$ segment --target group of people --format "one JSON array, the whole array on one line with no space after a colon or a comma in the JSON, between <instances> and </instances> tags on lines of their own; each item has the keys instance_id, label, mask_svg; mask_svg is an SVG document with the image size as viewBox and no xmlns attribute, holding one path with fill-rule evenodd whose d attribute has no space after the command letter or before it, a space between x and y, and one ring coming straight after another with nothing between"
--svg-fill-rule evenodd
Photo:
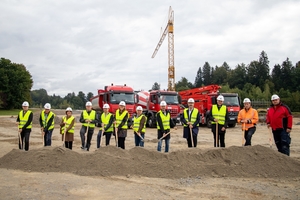
<instances>
[{"instance_id":1,"label":"group of people","mask_svg":"<svg viewBox=\"0 0 300 200\"><path fill-rule=\"evenodd\" d=\"M96 127L99 127L97 138L97 148L101 147L103 136L105 136L105 146L109 145L113 134L117 146L125 150L125 142L128 126L127 121L130 116L126 108L126 103L122 100L114 115L109 112L109 104L104 104L102 113L100 114L93 110L91 101L86 103L86 109L81 113L79 122L83 124L80 129L81 149L89 151L93 134ZM288 155L290 154L290 143L291 141L290 134L292 127L292 115L289 107L281 102L279 96L275 94L271 97L272 104L268 110L266 118L267 127L272 130L274 141L279 152ZM225 135L229 117L227 107L223 104L224 100L224 96L220 95L217 98L217 103L211 107L208 118L211 122L211 130L213 134L214 142L214 147L225 147ZM198 109L194 107L195 100L191 98L188 101L188 106L183 112L179 118L183 125L183 138L186 139L188 147L197 147L197 139L201 117ZM177 129L176 125L172 119L170 113L166 108L167 105L165 101L160 101L160 110L156 115L158 144L157 145L157 151L161 151L163 139L165 142L165 152L169 152L171 133L171 128ZM258 113L255 109L251 107L251 101L248 97L243 100L244 108L239 112L237 122L242 124L242 129L244 136L243 145L247 146L251 145L251 139L256 130L256 125L258 121ZM17 119L17 123L19 130L19 148L23 150L23 144L25 144L25 151L29 151L29 138L32 126L33 113L28 109L29 103L25 101L22 105L23 110L20 111ZM46 103L42 112L41 112L39 120L43 137L44 146L51 146L51 140L54 127L54 121L55 115L51 110L51 105ZM72 114L72 110L69 106L66 110L66 116L63 117L60 126L60 132L66 148L72 149L74 138L75 117ZM136 114L133 119L133 124L131 127L134 132L135 145L143 147L145 135L147 118L143 113L143 108L139 105L136 109Z\"/></svg>"}]
</instances>

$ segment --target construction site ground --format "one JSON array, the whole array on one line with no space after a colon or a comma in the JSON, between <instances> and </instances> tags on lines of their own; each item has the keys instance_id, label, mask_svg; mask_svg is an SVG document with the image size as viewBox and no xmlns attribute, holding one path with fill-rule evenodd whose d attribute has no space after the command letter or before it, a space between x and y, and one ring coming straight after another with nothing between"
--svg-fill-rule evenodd
<instances>
[{"instance_id":1,"label":"construction site ground","mask_svg":"<svg viewBox=\"0 0 300 200\"><path fill-rule=\"evenodd\" d=\"M96 136L98 131L94 132L91 148L89 152L81 150L81 144L79 134L81 124L76 122L75 138L73 150L63 148L58 123L64 111L56 110L57 118L53 136L52 147L43 147L41 134L38 122L38 113L34 114L33 128L30 137L30 150L27 152L17 149L18 137L16 124L16 116L0 116L0 199L137 199L250 199L300 199L300 125L295 125L300 122L300 118L295 118L293 124L291 150L291 157L278 153L274 144L270 149L268 128L263 124L257 124L257 130L253 136L251 147L242 147L242 134L241 127L228 128L226 134L226 148L213 148L213 138L210 129L200 126L197 148L188 149L186 141L182 136L182 126L178 124L178 130L172 130L169 153L160 153L156 151L157 143L157 134L156 129L147 128L144 148L134 147L133 130L128 130L128 135L126 139L126 150L115 147L115 142L112 138L110 146L96 149ZM78 120L80 111L74 113Z\"/></svg>"}]
</instances>

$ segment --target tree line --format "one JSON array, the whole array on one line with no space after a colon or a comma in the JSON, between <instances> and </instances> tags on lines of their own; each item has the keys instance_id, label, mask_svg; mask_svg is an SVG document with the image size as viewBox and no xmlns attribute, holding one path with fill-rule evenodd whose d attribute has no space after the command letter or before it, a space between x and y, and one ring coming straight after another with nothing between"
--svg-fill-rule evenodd
<instances>
[{"instance_id":1,"label":"tree line","mask_svg":"<svg viewBox=\"0 0 300 200\"><path fill-rule=\"evenodd\" d=\"M211 67L209 63L207 62L197 70L194 82L190 82L187 78L183 77L175 84L176 91L180 91L212 84L217 84L222 86L221 92L231 92L238 93L241 99L247 97L253 100L262 100L269 101L272 94L278 94L283 102L289 105L292 111L300 112L300 60L294 66L288 57L281 64L276 64L270 72L268 56L266 52L262 51L259 56L258 60L253 61L248 64L241 63L232 68L225 62L220 66ZM86 102L93 96L93 92L88 92L86 96L81 90L77 95L73 92L69 93L64 97L57 95L48 95L46 89L31 90L33 84L33 80L30 73L23 64L12 63L9 59L1 58L0 61L0 109L6 109L19 108L23 101L28 99L32 107L41 107L46 103L50 103L53 108L65 108L69 106L75 109L83 109ZM161 87L156 81L151 89L158 89Z\"/></svg>"}]
</instances>

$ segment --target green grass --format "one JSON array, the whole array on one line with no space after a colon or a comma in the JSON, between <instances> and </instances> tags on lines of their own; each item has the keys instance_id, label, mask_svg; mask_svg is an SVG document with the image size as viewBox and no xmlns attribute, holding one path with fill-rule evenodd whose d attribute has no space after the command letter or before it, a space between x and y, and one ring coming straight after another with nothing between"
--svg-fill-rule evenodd
<instances>
[{"instance_id":1,"label":"green grass","mask_svg":"<svg viewBox=\"0 0 300 200\"><path fill-rule=\"evenodd\" d=\"M7 115L9 116L14 115L19 115L17 114L21 111L18 109L14 109L10 110L0 110L0 116Z\"/></svg>"}]
</instances>

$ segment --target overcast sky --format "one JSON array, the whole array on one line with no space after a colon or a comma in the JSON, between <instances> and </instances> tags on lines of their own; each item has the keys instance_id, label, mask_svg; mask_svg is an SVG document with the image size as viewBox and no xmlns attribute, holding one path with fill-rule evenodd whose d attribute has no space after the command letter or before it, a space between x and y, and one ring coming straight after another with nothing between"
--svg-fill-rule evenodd
<instances>
[{"instance_id":1,"label":"overcast sky","mask_svg":"<svg viewBox=\"0 0 300 200\"><path fill-rule=\"evenodd\" d=\"M54 94L64 96L73 90L76 94L80 91L97 93L97 89L113 83L117 85L125 83L137 90L149 90L155 82L160 83L162 89L167 88L168 53L167 45L168 41L166 37L154 60L150 58L160 38L161 29L166 27L169 8L171 5L174 11L175 83L184 76L193 84L198 68L203 66L206 61L212 66L221 66L225 60L232 69L241 63L249 64L252 60L257 60L262 50L266 51L272 69L275 64L281 64L288 56L294 66L300 59L300 0L212 0L208 1L200 0L171 1L153 0L85 0L81 1L59 0L0 0L0 56L15 62L24 64L32 75L34 83L32 89L45 88L50 96Z\"/></svg>"}]
</instances>

